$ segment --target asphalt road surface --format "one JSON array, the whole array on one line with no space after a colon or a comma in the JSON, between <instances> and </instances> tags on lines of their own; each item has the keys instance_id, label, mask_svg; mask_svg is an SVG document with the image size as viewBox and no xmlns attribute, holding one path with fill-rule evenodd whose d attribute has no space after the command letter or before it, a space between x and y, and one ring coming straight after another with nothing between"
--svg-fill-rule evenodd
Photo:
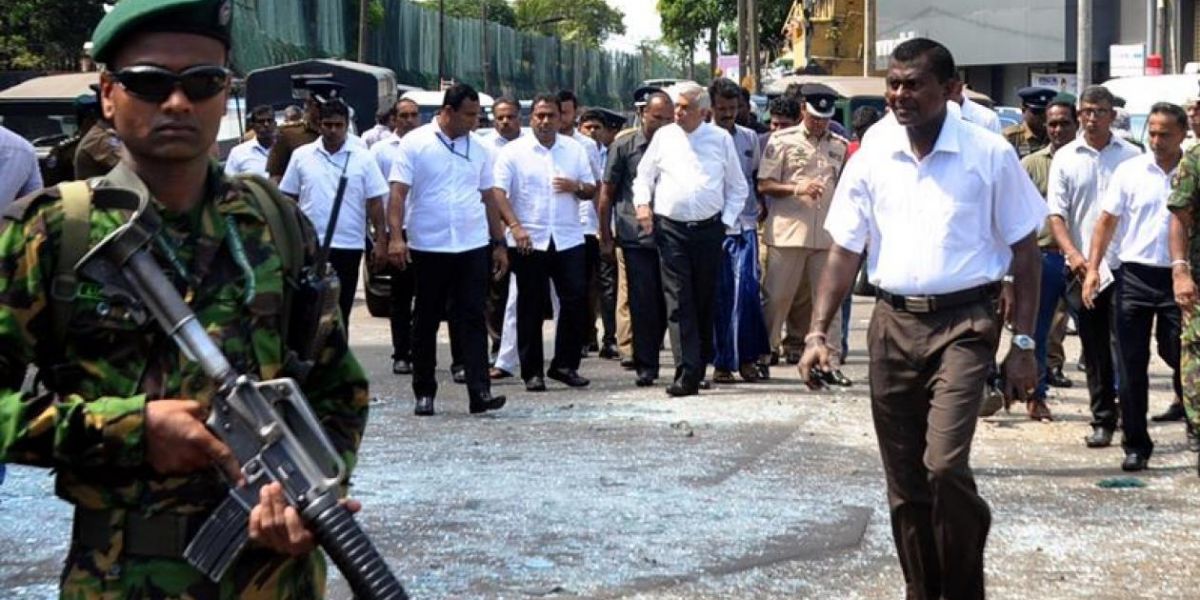
<instances>
[{"instance_id":1,"label":"asphalt road surface","mask_svg":"<svg viewBox=\"0 0 1200 600\"><path fill-rule=\"evenodd\" d=\"M439 339L442 384L435 418L414 417L408 377L391 375L387 321L370 318L360 302L353 317L354 350L371 375L374 400L352 492L366 506L359 518L415 598L776 598L903 599L903 580L893 551L882 475L867 399L863 337L870 304L855 303L850 358L844 370L856 385L833 392L807 392L791 366L774 367L770 383L725 385L684 400L668 399L662 387L636 388L617 362L588 358L580 369L593 385L574 391L550 380L547 393L529 394L512 378L493 387L510 400L505 410L483 416L468 415L465 389L449 381L447 333ZM1200 491L1195 455L1186 452L1182 423L1152 425L1157 446L1150 470L1134 478L1145 487L1107 489L1097 483L1120 476L1121 449L1085 450L1088 416L1082 373L1073 370L1079 341L1068 337L1069 373L1076 387L1055 392L1049 404L1057 420L1046 425L1005 413L980 421L972 460L978 483L994 514L987 555L988 590L991 598L1200 598ZM12 466L0 491L0 598L51 599L69 536L70 507L53 496L52 477L44 470ZM1171 395L1166 367L1154 359L1151 412L1165 409ZM351 598L343 581L331 569L330 599Z\"/></svg>"}]
</instances>

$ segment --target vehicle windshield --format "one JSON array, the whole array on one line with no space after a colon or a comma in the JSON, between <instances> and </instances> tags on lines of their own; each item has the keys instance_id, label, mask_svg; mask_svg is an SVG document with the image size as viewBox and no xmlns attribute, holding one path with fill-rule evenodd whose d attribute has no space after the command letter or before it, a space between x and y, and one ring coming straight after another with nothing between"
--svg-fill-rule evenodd
<instances>
[{"instance_id":1,"label":"vehicle windshield","mask_svg":"<svg viewBox=\"0 0 1200 600\"><path fill-rule=\"evenodd\" d=\"M74 114L10 114L0 116L0 124L16 133L36 146L45 145L51 145L73 134L77 127Z\"/></svg>"}]
</instances>

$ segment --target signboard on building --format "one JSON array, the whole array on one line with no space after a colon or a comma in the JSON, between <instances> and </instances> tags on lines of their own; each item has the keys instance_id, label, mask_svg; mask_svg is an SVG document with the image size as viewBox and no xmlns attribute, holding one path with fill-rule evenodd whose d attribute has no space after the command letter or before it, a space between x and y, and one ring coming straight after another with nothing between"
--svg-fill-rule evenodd
<instances>
[{"instance_id":1,"label":"signboard on building","mask_svg":"<svg viewBox=\"0 0 1200 600\"><path fill-rule=\"evenodd\" d=\"M1073 74L1059 73L1033 73L1031 76L1031 85L1037 87L1044 87L1075 95L1079 95L1077 75Z\"/></svg>"},{"instance_id":2,"label":"signboard on building","mask_svg":"<svg viewBox=\"0 0 1200 600\"><path fill-rule=\"evenodd\" d=\"M741 77L741 73L738 55L721 55L717 57L717 68L721 73L722 76L736 82L740 81Z\"/></svg>"},{"instance_id":3,"label":"signboard on building","mask_svg":"<svg viewBox=\"0 0 1200 600\"><path fill-rule=\"evenodd\" d=\"M1137 77L1145 74L1146 56L1144 44L1138 44L1118 45L1109 45L1110 76L1114 78L1125 77Z\"/></svg>"}]
</instances>

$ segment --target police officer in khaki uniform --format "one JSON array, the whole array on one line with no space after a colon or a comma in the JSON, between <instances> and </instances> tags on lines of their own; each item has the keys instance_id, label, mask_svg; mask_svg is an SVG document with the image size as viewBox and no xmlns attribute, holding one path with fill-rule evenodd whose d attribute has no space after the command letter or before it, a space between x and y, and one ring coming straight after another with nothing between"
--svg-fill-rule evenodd
<instances>
[{"instance_id":1,"label":"police officer in khaki uniform","mask_svg":"<svg viewBox=\"0 0 1200 600\"><path fill-rule=\"evenodd\" d=\"M74 173L75 179L88 179L106 174L116 166L120 159L122 144L112 124L100 115L95 122L85 133L79 143L74 156Z\"/></svg>"},{"instance_id":2,"label":"police officer in khaki uniform","mask_svg":"<svg viewBox=\"0 0 1200 600\"><path fill-rule=\"evenodd\" d=\"M331 79L300 75L293 77L293 88L303 88L299 92L305 96L305 114L302 120L295 122L286 122L279 127L276 141L273 145L267 160L267 170L270 177L276 184L280 182L287 168L294 150L302 146L313 143L321 137L318 126L320 105L334 98L340 98L344 85Z\"/></svg>"},{"instance_id":3,"label":"police officer in khaki uniform","mask_svg":"<svg viewBox=\"0 0 1200 600\"><path fill-rule=\"evenodd\" d=\"M781 331L797 295L809 299L805 312L811 315L811 299L832 242L823 225L846 157L848 142L827 129L835 110L836 92L821 84L805 84L801 91L805 99L802 121L799 126L774 132L769 140L758 171L758 192L771 197L763 230L767 250L764 310L768 326L770 348L779 348ZM830 325L827 343L835 356L841 353L840 311ZM838 385L850 385L851 381L835 369L823 374L827 382Z\"/></svg>"},{"instance_id":4,"label":"police officer in khaki uniform","mask_svg":"<svg viewBox=\"0 0 1200 600\"><path fill-rule=\"evenodd\" d=\"M1050 140L1046 130L1046 119L1045 114L1047 105L1054 99L1058 92L1052 89L1041 87L1026 87L1016 92L1022 100L1023 123L1007 126L1002 132L1003 137L1013 146L1017 153L1019 158L1023 158L1050 144Z\"/></svg>"}]
</instances>

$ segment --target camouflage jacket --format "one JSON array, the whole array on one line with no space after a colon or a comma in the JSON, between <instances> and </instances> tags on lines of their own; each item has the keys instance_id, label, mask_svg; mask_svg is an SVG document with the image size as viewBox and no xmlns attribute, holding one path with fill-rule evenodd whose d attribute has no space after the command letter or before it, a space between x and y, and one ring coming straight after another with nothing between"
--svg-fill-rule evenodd
<instances>
[{"instance_id":1,"label":"camouflage jacket","mask_svg":"<svg viewBox=\"0 0 1200 600\"><path fill-rule=\"evenodd\" d=\"M1180 161L1172 181L1172 191L1168 199L1167 206L1173 212L1184 212L1191 216L1192 222L1191 234L1188 243L1188 260L1192 263L1193 278L1200 280L1200 223L1200 144L1187 150Z\"/></svg>"},{"instance_id":2,"label":"camouflage jacket","mask_svg":"<svg viewBox=\"0 0 1200 600\"><path fill-rule=\"evenodd\" d=\"M212 470L181 477L166 477L151 471L146 461L143 416L146 402L167 398L188 398L207 404L214 387L197 365L187 360L152 318L138 326L118 301L105 297L100 285L81 276L65 342L59 348L53 338L50 286L56 267L64 216L57 188L49 188L11 204L0 227L0 460L57 469L56 493L69 502L89 509L138 508L147 512L203 513L223 499L226 486ZM280 334L283 267L269 229L255 199L239 181L226 179L214 164L209 176L207 200L185 214L163 213L163 234L194 283L190 284L173 269L163 267L235 368L265 379L278 376L283 348ZM367 383L362 369L348 349L340 324L303 387L306 395L348 468L353 466L368 412ZM144 185L124 162L94 185L96 201L107 188L120 187L148 196ZM92 246L126 219L120 211L102 209L93 203L89 241ZM19 390L30 363L52 376L47 391L39 393ZM226 236L240 237L249 273L237 263ZM302 219L308 261L315 257L316 237L307 219ZM159 264L169 264L158 251Z\"/></svg>"}]
</instances>

